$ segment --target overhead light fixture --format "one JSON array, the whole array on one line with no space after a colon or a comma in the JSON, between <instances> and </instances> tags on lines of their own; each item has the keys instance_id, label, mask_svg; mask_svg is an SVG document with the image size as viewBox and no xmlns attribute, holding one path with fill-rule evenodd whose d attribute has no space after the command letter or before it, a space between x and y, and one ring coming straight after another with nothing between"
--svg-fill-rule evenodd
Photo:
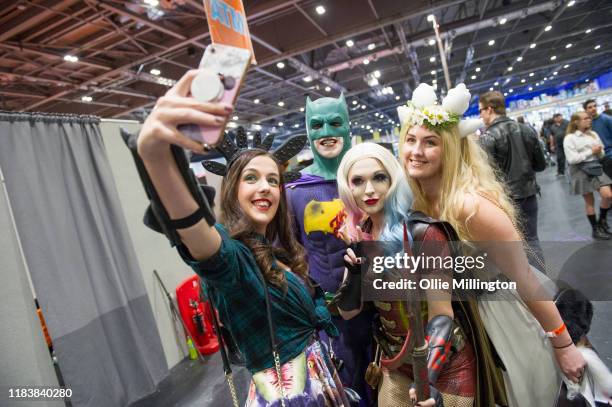
<instances>
[{"instance_id":1,"label":"overhead light fixture","mask_svg":"<svg viewBox=\"0 0 612 407\"><path fill-rule=\"evenodd\" d=\"M315 10L316 10L317 14L322 15L326 12L326 10L324 6L320 5L318 6L317 6Z\"/></svg>"},{"instance_id":2,"label":"overhead light fixture","mask_svg":"<svg viewBox=\"0 0 612 407\"><path fill-rule=\"evenodd\" d=\"M511 67L510 65L507 69L508 71L512 71L513 69L512 65Z\"/></svg>"},{"instance_id":3,"label":"overhead light fixture","mask_svg":"<svg viewBox=\"0 0 612 407\"><path fill-rule=\"evenodd\" d=\"M398 95L396 95L395 98L396 100L400 100L400 96Z\"/></svg>"},{"instance_id":4,"label":"overhead light fixture","mask_svg":"<svg viewBox=\"0 0 612 407\"><path fill-rule=\"evenodd\" d=\"M509 93L513 93L513 89L512 88L508 90Z\"/></svg>"},{"instance_id":5,"label":"overhead light fixture","mask_svg":"<svg viewBox=\"0 0 612 407\"><path fill-rule=\"evenodd\" d=\"M525 83L527 81L524 79L525 78L521 79L521 83Z\"/></svg>"},{"instance_id":6,"label":"overhead light fixture","mask_svg":"<svg viewBox=\"0 0 612 407\"><path fill-rule=\"evenodd\" d=\"M566 64L562 67L566 69L571 66L568 64Z\"/></svg>"},{"instance_id":7,"label":"overhead light fixture","mask_svg":"<svg viewBox=\"0 0 612 407\"><path fill-rule=\"evenodd\" d=\"M495 40L489 40L488 43L489 46L493 46L495 44Z\"/></svg>"},{"instance_id":8,"label":"overhead light fixture","mask_svg":"<svg viewBox=\"0 0 612 407\"><path fill-rule=\"evenodd\" d=\"M254 99L253 102L255 104L259 104L260 103L260 99Z\"/></svg>"},{"instance_id":9,"label":"overhead light fixture","mask_svg":"<svg viewBox=\"0 0 612 407\"><path fill-rule=\"evenodd\" d=\"M540 82L536 82L535 85L535 86L539 86L540 84Z\"/></svg>"},{"instance_id":10,"label":"overhead light fixture","mask_svg":"<svg viewBox=\"0 0 612 407\"><path fill-rule=\"evenodd\" d=\"M370 87L375 87L379 85L379 82L377 78L371 75L368 75L367 78L367 82Z\"/></svg>"},{"instance_id":11,"label":"overhead light fixture","mask_svg":"<svg viewBox=\"0 0 612 407\"><path fill-rule=\"evenodd\" d=\"M536 43L532 43L531 45L530 43L530 49L534 49L536 47Z\"/></svg>"},{"instance_id":12,"label":"overhead light fixture","mask_svg":"<svg viewBox=\"0 0 612 407\"><path fill-rule=\"evenodd\" d=\"M433 75L437 74L436 73L436 70L432 70L431 73Z\"/></svg>"},{"instance_id":13,"label":"overhead light fixture","mask_svg":"<svg viewBox=\"0 0 612 407\"><path fill-rule=\"evenodd\" d=\"M601 48L601 44L600 46L599 44L595 46L594 49L597 50Z\"/></svg>"},{"instance_id":14,"label":"overhead light fixture","mask_svg":"<svg viewBox=\"0 0 612 407\"><path fill-rule=\"evenodd\" d=\"M534 74L532 71L530 74L529 72L529 77L533 77L534 75Z\"/></svg>"},{"instance_id":15,"label":"overhead light fixture","mask_svg":"<svg viewBox=\"0 0 612 407\"><path fill-rule=\"evenodd\" d=\"M285 67L285 63L281 61L282 62L279 62L276 64L277 68L282 69Z\"/></svg>"},{"instance_id":16,"label":"overhead light fixture","mask_svg":"<svg viewBox=\"0 0 612 407\"><path fill-rule=\"evenodd\" d=\"M495 83L494 81L494 86L498 86L499 84L499 83L497 80Z\"/></svg>"},{"instance_id":17,"label":"overhead light fixture","mask_svg":"<svg viewBox=\"0 0 612 407\"><path fill-rule=\"evenodd\" d=\"M438 83L437 82L437 79L433 79L432 82L434 84Z\"/></svg>"},{"instance_id":18,"label":"overhead light fixture","mask_svg":"<svg viewBox=\"0 0 612 407\"><path fill-rule=\"evenodd\" d=\"M489 90L492 91L495 89L492 87L490 87Z\"/></svg>"},{"instance_id":19,"label":"overhead light fixture","mask_svg":"<svg viewBox=\"0 0 612 407\"><path fill-rule=\"evenodd\" d=\"M430 39L428 42L429 45L431 46L435 45L436 42L435 39Z\"/></svg>"},{"instance_id":20,"label":"overhead light fixture","mask_svg":"<svg viewBox=\"0 0 612 407\"><path fill-rule=\"evenodd\" d=\"M299 128L300 125L296 123L296 125L295 123L293 127L295 128Z\"/></svg>"},{"instance_id":21,"label":"overhead light fixture","mask_svg":"<svg viewBox=\"0 0 612 407\"><path fill-rule=\"evenodd\" d=\"M366 106L365 105L361 105L361 109L364 110L366 109Z\"/></svg>"},{"instance_id":22,"label":"overhead light fixture","mask_svg":"<svg viewBox=\"0 0 612 407\"><path fill-rule=\"evenodd\" d=\"M346 44L347 47L353 47L354 45L354 44L353 40L347 40L345 44Z\"/></svg>"},{"instance_id":23,"label":"overhead light fixture","mask_svg":"<svg viewBox=\"0 0 612 407\"><path fill-rule=\"evenodd\" d=\"M435 21L435 16L432 14L431 14L427 16L427 20L428 22L432 22Z\"/></svg>"},{"instance_id":24,"label":"overhead light fixture","mask_svg":"<svg viewBox=\"0 0 612 407\"><path fill-rule=\"evenodd\" d=\"M150 74L157 76L159 76L161 73L162 72L158 69L154 68L150 70Z\"/></svg>"},{"instance_id":25,"label":"overhead light fixture","mask_svg":"<svg viewBox=\"0 0 612 407\"><path fill-rule=\"evenodd\" d=\"M501 20L500 18L499 24L502 25L506 23L507 22L507 18L502 18Z\"/></svg>"},{"instance_id":26,"label":"overhead light fixture","mask_svg":"<svg viewBox=\"0 0 612 407\"><path fill-rule=\"evenodd\" d=\"M304 107L300 107L299 111L300 109L300 112L304 112L305 108Z\"/></svg>"},{"instance_id":27,"label":"overhead light fixture","mask_svg":"<svg viewBox=\"0 0 612 407\"><path fill-rule=\"evenodd\" d=\"M371 43L367 46L368 50L372 50L376 48L376 44L375 43Z\"/></svg>"},{"instance_id":28,"label":"overhead light fixture","mask_svg":"<svg viewBox=\"0 0 612 407\"><path fill-rule=\"evenodd\" d=\"M325 90L326 92L330 92L331 91L331 87L327 86L326 85Z\"/></svg>"},{"instance_id":29,"label":"overhead light fixture","mask_svg":"<svg viewBox=\"0 0 612 407\"><path fill-rule=\"evenodd\" d=\"M533 87L529 87L528 90L531 91L533 90Z\"/></svg>"},{"instance_id":30,"label":"overhead light fixture","mask_svg":"<svg viewBox=\"0 0 612 407\"><path fill-rule=\"evenodd\" d=\"M575 0L570 0L567 5L567 7L571 7L576 4Z\"/></svg>"},{"instance_id":31,"label":"overhead light fixture","mask_svg":"<svg viewBox=\"0 0 612 407\"><path fill-rule=\"evenodd\" d=\"M313 78L309 75L307 76L305 76L302 80L307 83L312 82Z\"/></svg>"},{"instance_id":32,"label":"overhead light fixture","mask_svg":"<svg viewBox=\"0 0 612 407\"><path fill-rule=\"evenodd\" d=\"M471 78L473 80L474 80L478 77L476 75L472 75Z\"/></svg>"},{"instance_id":33,"label":"overhead light fixture","mask_svg":"<svg viewBox=\"0 0 612 407\"><path fill-rule=\"evenodd\" d=\"M239 120L239 116L235 115L232 117L232 120L236 121Z\"/></svg>"},{"instance_id":34,"label":"overhead light fixture","mask_svg":"<svg viewBox=\"0 0 612 407\"><path fill-rule=\"evenodd\" d=\"M429 58L429 61L433 63L434 62L436 61L436 57L434 56L433 56Z\"/></svg>"},{"instance_id":35,"label":"overhead light fixture","mask_svg":"<svg viewBox=\"0 0 612 407\"><path fill-rule=\"evenodd\" d=\"M545 32L547 32L551 30L552 28L552 26L551 25L547 25L544 29Z\"/></svg>"},{"instance_id":36,"label":"overhead light fixture","mask_svg":"<svg viewBox=\"0 0 612 407\"><path fill-rule=\"evenodd\" d=\"M280 101L276 104L280 107L282 107L286 104L282 101Z\"/></svg>"},{"instance_id":37,"label":"overhead light fixture","mask_svg":"<svg viewBox=\"0 0 612 407\"><path fill-rule=\"evenodd\" d=\"M357 105L358 103L358 101L357 100L353 100L352 103L353 105Z\"/></svg>"},{"instance_id":38,"label":"overhead light fixture","mask_svg":"<svg viewBox=\"0 0 612 407\"><path fill-rule=\"evenodd\" d=\"M566 44L565 48L567 49L572 47L573 44L571 43L567 43L569 44Z\"/></svg>"},{"instance_id":39,"label":"overhead light fixture","mask_svg":"<svg viewBox=\"0 0 612 407\"><path fill-rule=\"evenodd\" d=\"M93 98L90 96L82 96L81 100L84 102L88 102L86 103L92 102Z\"/></svg>"},{"instance_id":40,"label":"overhead light fixture","mask_svg":"<svg viewBox=\"0 0 612 407\"><path fill-rule=\"evenodd\" d=\"M585 31L586 34L590 34L592 32L592 28L591 30L590 28Z\"/></svg>"},{"instance_id":41,"label":"overhead light fixture","mask_svg":"<svg viewBox=\"0 0 612 407\"><path fill-rule=\"evenodd\" d=\"M73 56L73 55L68 54L63 57L63 58L65 61L75 63L79 60L77 56Z\"/></svg>"},{"instance_id":42,"label":"overhead light fixture","mask_svg":"<svg viewBox=\"0 0 612 407\"><path fill-rule=\"evenodd\" d=\"M550 60L553 61L557 59L558 58L554 55L550 57Z\"/></svg>"},{"instance_id":43,"label":"overhead light fixture","mask_svg":"<svg viewBox=\"0 0 612 407\"><path fill-rule=\"evenodd\" d=\"M557 76L558 75L558 71L554 71L556 72L553 72L553 75Z\"/></svg>"},{"instance_id":44,"label":"overhead light fixture","mask_svg":"<svg viewBox=\"0 0 612 407\"><path fill-rule=\"evenodd\" d=\"M367 125L366 128L366 129L370 130L368 129L371 129L371 125Z\"/></svg>"},{"instance_id":45,"label":"overhead light fixture","mask_svg":"<svg viewBox=\"0 0 612 407\"><path fill-rule=\"evenodd\" d=\"M585 78L585 82L589 82L589 81L588 77L586 80Z\"/></svg>"},{"instance_id":46,"label":"overhead light fixture","mask_svg":"<svg viewBox=\"0 0 612 407\"><path fill-rule=\"evenodd\" d=\"M375 70L373 73L374 77L379 78L381 77L381 72L379 70Z\"/></svg>"},{"instance_id":47,"label":"overhead light fixture","mask_svg":"<svg viewBox=\"0 0 612 407\"><path fill-rule=\"evenodd\" d=\"M521 56L517 57L516 61L519 62L520 62L524 59L522 58L524 57Z\"/></svg>"},{"instance_id":48,"label":"overhead light fixture","mask_svg":"<svg viewBox=\"0 0 612 407\"><path fill-rule=\"evenodd\" d=\"M509 95L505 92L502 94L505 96Z\"/></svg>"},{"instance_id":49,"label":"overhead light fixture","mask_svg":"<svg viewBox=\"0 0 612 407\"><path fill-rule=\"evenodd\" d=\"M480 67L476 67L475 71L478 72L482 71L481 70L481 68Z\"/></svg>"},{"instance_id":50,"label":"overhead light fixture","mask_svg":"<svg viewBox=\"0 0 612 407\"><path fill-rule=\"evenodd\" d=\"M362 61L364 65L368 65L370 62L371 61L367 58L366 58Z\"/></svg>"},{"instance_id":51,"label":"overhead light fixture","mask_svg":"<svg viewBox=\"0 0 612 407\"><path fill-rule=\"evenodd\" d=\"M544 77L543 80L544 81L548 80L548 77Z\"/></svg>"},{"instance_id":52,"label":"overhead light fixture","mask_svg":"<svg viewBox=\"0 0 612 407\"><path fill-rule=\"evenodd\" d=\"M281 122L278 122L278 126L280 127L284 126L284 124L281 120Z\"/></svg>"}]
</instances>

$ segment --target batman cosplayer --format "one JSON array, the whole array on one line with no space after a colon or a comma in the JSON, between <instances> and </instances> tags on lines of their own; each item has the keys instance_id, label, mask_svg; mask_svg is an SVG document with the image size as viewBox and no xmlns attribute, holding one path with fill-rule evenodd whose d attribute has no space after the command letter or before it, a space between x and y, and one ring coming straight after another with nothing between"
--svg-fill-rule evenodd
<instances>
[{"instance_id":1,"label":"batman cosplayer","mask_svg":"<svg viewBox=\"0 0 612 407\"><path fill-rule=\"evenodd\" d=\"M330 297L337 291L343 278L344 266L343 257L347 248L344 242L336 236L337 229L342 224L343 206L338 194L336 175L340 163L344 155L351 147L350 126L348 108L343 94L338 98L325 97L312 101L307 97L305 112L307 133L313 155L313 163L301 171L301 177L296 181L287 185L286 194L295 232L299 241L306 248L310 275ZM331 343L331 348L340 368L339 373L344 385L358 392L362 399L361 405L366 406L369 398L364 380L365 371L370 360L371 346L370 328L372 317L366 313L350 321L345 321L337 314L332 313L333 321L340 331L340 337L330 341L326 338L321 338L327 343Z\"/></svg>"}]
</instances>

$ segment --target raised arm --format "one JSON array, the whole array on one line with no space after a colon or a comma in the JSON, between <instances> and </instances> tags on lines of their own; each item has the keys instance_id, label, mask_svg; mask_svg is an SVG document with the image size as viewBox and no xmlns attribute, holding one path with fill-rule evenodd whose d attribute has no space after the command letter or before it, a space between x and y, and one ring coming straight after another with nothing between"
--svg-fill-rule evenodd
<instances>
[{"instance_id":1,"label":"raised arm","mask_svg":"<svg viewBox=\"0 0 612 407\"><path fill-rule=\"evenodd\" d=\"M203 145L184 136L176 127L181 124L218 125L224 122L224 117L231 112L232 106L219 103L201 103L189 96L191 83L198 71L193 70L187 72L166 94L158 100L153 110L144 123L138 138L138 152L143 161L147 171L164 207L172 220L185 218L197 211L198 205L189 190L171 153L170 146L173 144L197 153L203 153ZM178 230L180 237L195 260L204 260L215 254L219 249L221 241L219 233L202 218L200 221L190 227Z\"/></svg>"}]
</instances>

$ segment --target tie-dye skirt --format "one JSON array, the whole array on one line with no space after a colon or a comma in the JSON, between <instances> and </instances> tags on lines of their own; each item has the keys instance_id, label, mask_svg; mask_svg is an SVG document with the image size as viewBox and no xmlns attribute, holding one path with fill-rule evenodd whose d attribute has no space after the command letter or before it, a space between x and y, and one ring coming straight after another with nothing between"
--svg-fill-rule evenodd
<instances>
[{"instance_id":1,"label":"tie-dye skirt","mask_svg":"<svg viewBox=\"0 0 612 407\"><path fill-rule=\"evenodd\" d=\"M337 373L327 353L318 341L314 341L301 354L281 366L282 381L285 397L285 407L350 407L349 403ZM282 407L281 400L280 387L275 368L270 368L253 375L245 407Z\"/></svg>"}]
</instances>

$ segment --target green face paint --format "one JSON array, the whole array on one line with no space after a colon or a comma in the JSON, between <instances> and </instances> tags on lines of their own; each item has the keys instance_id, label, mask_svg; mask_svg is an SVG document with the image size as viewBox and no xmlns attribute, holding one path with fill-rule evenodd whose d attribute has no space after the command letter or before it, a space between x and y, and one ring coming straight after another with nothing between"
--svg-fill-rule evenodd
<instances>
[{"instance_id":1,"label":"green face paint","mask_svg":"<svg viewBox=\"0 0 612 407\"><path fill-rule=\"evenodd\" d=\"M313 164L304 170L305 173L321 176L327 180L335 179L337 170L341 159L351 146L350 128L348 112L348 108L343 94L338 98L321 98L313 102L308 97L306 103L306 127L308 136L313 154ZM342 141L325 141L325 145L321 145L321 140L331 138L340 138ZM333 148L333 143L342 143L341 148Z\"/></svg>"}]
</instances>

